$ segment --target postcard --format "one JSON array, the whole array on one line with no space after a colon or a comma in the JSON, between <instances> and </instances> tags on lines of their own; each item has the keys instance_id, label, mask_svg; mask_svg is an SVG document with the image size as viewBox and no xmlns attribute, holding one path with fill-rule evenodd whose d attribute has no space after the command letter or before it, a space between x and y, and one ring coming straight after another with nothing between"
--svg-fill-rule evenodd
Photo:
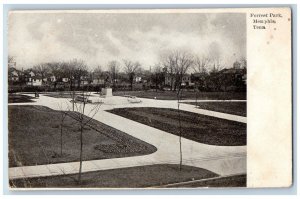
<instances>
[{"instance_id":1,"label":"postcard","mask_svg":"<svg viewBox=\"0 0 300 199\"><path fill-rule=\"evenodd\" d=\"M8 58L7 69L8 105L9 185L11 190L55 189L166 189L233 188L290 187L293 181L292 168L292 83L291 8L218 8L212 9L178 9L60 10L10 10L8 18Z\"/></svg>"}]
</instances>

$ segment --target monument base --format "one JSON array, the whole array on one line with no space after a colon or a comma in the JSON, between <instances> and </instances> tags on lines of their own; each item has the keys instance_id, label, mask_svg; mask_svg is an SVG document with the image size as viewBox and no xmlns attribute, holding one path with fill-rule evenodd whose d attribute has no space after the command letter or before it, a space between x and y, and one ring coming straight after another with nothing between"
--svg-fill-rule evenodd
<instances>
[{"instance_id":1,"label":"monument base","mask_svg":"<svg viewBox=\"0 0 300 199\"><path fill-rule=\"evenodd\" d=\"M101 91L104 96L105 94L105 97L112 97L112 88L102 88Z\"/></svg>"}]
</instances>

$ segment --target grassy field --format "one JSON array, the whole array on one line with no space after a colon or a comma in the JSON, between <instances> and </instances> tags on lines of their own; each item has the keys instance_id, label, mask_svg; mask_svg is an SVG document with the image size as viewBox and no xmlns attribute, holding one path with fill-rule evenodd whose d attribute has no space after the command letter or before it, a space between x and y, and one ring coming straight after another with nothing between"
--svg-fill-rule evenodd
<instances>
[{"instance_id":1,"label":"grassy field","mask_svg":"<svg viewBox=\"0 0 300 199\"><path fill-rule=\"evenodd\" d=\"M116 91L118 92L113 92L113 95L116 96L130 95L142 98L147 98L154 99L156 96L156 99L161 100L177 100L177 92L169 91L157 91L159 92L151 91ZM197 98L203 100L233 100L231 99L240 100L246 100L246 93L244 92L198 92L197 94ZM182 94L181 99L195 99L196 97L196 92L192 91L183 91Z\"/></svg>"},{"instance_id":2,"label":"grassy field","mask_svg":"<svg viewBox=\"0 0 300 199\"><path fill-rule=\"evenodd\" d=\"M179 182L217 177L218 175L214 173L204 169L188 166L183 166L181 172L178 165L165 165L155 165L135 167L108 170L84 173L82 175L82 182L80 186L76 180L78 175L76 174L61 176L46 177L14 180L10 180L10 187L46 187L48 188L53 187L66 188L70 187L74 188L79 187L118 188L139 188L157 186L166 184Z\"/></svg>"},{"instance_id":3,"label":"grassy field","mask_svg":"<svg viewBox=\"0 0 300 199\"><path fill-rule=\"evenodd\" d=\"M189 112L184 111L180 111L181 125L182 133L182 137L202 143L207 144L213 145L234 146L246 145L246 124L238 122L222 119ZM161 130L165 131L172 134L179 135L179 120L178 111L174 109L146 108L122 108L118 109L109 110L109 112L113 113L132 120L142 123Z\"/></svg>"},{"instance_id":4,"label":"grassy field","mask_svg":"<svg viewBox=\"0 0 300 199\"><path fill-rule=\"evenodd\" d=\"M80 143L80 130L78 122L71 117L67 116L63 124L63 156L60 155L60 121L61 113L42 106L8 106L9 126L9 167L29 165L36 165L65 162L79 161ZM102 159L124 157L149 154L158 150L153 146L122 132L97 121L93 119L91 125L85 127L83 135L83 160Z\"/></svg>"},{"instance_id":5,"label":"grassy field","mask_svg":"<svg viewBox=\"0 0 300 199\"><path fill-rule=\"evenodd\" d=\"M30 96L18 94L9 94L8 97L8 103L21 103L33 102L35 101L31 100L35 98Z\"/></svg>"},{"instance_id":6,"label":"grassy field","mask_svg":"<svg viewBox=\"0 0 300 199\"><path fill-rule=\"evenodd\" d=\"M197 102L199 103L193 102L183 102L187 104L197 105L198 108L203 109L214 111L231 114L242 116L245 116L246 118L247 112L247 103L245 102Z\"/></svg>"}]
</instances>

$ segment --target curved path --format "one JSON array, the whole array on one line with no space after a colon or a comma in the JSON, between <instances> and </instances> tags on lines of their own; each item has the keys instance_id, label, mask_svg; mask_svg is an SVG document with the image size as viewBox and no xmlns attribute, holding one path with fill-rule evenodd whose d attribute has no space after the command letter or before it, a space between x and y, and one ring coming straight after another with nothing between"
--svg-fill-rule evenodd
<instances>
[{"instance_id":1,"label":"curved path","mask_svg":"<svg viewBox=\"0 0 300 199\"><path fill-rule=\"evenodd\" d=\"M158 164L179 164L180 157L179 154L179 137L175 135L156 129L151 127L105 111L113 108L134 107L149 107L172 108L177 108L177 101L171 100L168 101L162 100L142 99L142 103L129 103L126 98L117 96L103 99L105 103L101 106L99 111L94 117L94 119L144 141L155 146L158 150L154 153L147 155L131 157L84 161L83 164L83 172L112 169ZM216 146L199 143L188 139L182 138L183 164L203 168L212 171L222 176L227 175L246 173L246 146ZM28 177L59 175L78 173L79 167L79 162L71 162L67 163L63 163L43 165L17 167L9 168L9 178L12 179ZM66 99L47 97L42 95L32 103L15 103L9 105L39 105L48 107L55 110L60 110L60 106L66 110L71 106L70 99ZM246 123L245 117L215 112L202 109L197 109L192 105L180 104L180 109L192 112L216 117ZM87 104L85 113L89 113L94 106L91 104Z\"/></svg>"}]
</instances>

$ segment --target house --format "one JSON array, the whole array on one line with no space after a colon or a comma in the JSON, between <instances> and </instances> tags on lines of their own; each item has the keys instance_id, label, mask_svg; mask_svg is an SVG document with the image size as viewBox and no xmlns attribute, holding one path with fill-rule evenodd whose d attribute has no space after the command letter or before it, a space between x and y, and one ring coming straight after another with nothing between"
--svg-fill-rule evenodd
<instances>
[{"instance_id":1,"label":"house","mask_svg":"<svg viewBox=\"0 0 300 199\"><path fill-rule=\"evenodd\" d=\"M88 85L90 81L85 79L80 81L80 85Z\"/></svg>"},{"instance_id":2,"label":"house","mask_svg":"<svg viewBox=\"0 0 300 199\"><path fill-rule=\"evenodd\" d=\"M81 76L80 79L80 85L86 85L90 83L90 80L88 76Z\"/></svg>"},{"instance_id":3,"label":"house","mask_svg":"<svg viewBox=\"0 0 300 199\"><path fill-rule=\"evenodd\" d=\"M50 82L56 82L57 80L55 76L53 75L52 74L49 78Z\"/></svg>"},{"instance_id":4,"label":"house","mask_svg":"<svg viewBox=\"0 0 300 199\"><path fill-rule=\"evenodd\" d=\"M246 73L242 76L242 80L246 86L247 82L247 74Z\"/></svg>"},{"instance_id":5,"label":"house","mask_svg":"<svg viewBox=\"0 0 300 199\"><path fill-rule=\"evenodd\" d=\"M104 79L98 78L94 78L92 81L93 86L94 85L97 85L104 84Z\"/></svg>"},{"instance_id":6,"label":"house","mask_svg":"<svg viewBox=\"0 0 300 199\"><path fill-rule=\"evenodd\" d=\"M246 70L244 69L239 68L237 66L235 67L226 69L228 68L226 68L224 69L219 72L219 78L222 83L221 89L225 91L246 89L245 88L246 86Z\"/></svg>"},{"instance_id":7,"label":"house","mask_svg":"<svg viewBox=\"0 0 300 199\"><path fill-rule=\"evenodd\" d=\"M191 86L195 84L191 82L191 75L188 74L184 74L181 81L181 85L184 86Z\"/></svg>"},{"instance_id":8,"label":"house","mask_svg":"<svg viewBox=\"0 0 300 199\"><path fill-rule=\"evenodd\" d=\"M27 82L26 83L27 85L32 86L42 86L42 84L43 80L41 76L36 75L34 76L29 78Z\"/></svg>"},{"instance_id":9,"label":"house","mask_svg":"<svg viewBox=\"0 0 300 199\"><path fill-rule=\"evenodd\" d=\"M175 81L175 77L171 76L173 75L168 74L166 75L165 76L165 85L169 86L173 85Z\"/></svg>"},{"instance_id":10,"label":"house","mask_svg":"<svg viewBox=\"0 0 300 199\"><path fill-rule=\"evenodd\" d=\"M33 71L29 70L25 70L24 75L25 73L24 77L25 75L26 85L29 81L30 84L32 82L32 78L35 77L35 73Z\"/></svg>"},{"instance_id":11,"label":"house","mask_svg":"<svg viewBox=\"0 0 300 199\"><path fill-rule=\"evenodd\" d=\"M30 77L34 77L35 75L36 74L32 71L30 71L29 74Z\"/></svg>"},{"instance_id":12,"label":"house","mask_svg":"<svg viewBox=\"0 0 300 199\"><path fill-rule=\"evenodd\" d=\"M136 76L135 79L135 83L141 83L142 81L142 77L140 76Z\"/></svg>"},{"instance_id":13,"label":"house","mask_svg":"<svg viewBox=\"0 0 300 199\"><path fill-rule=\"evenodd\" d=\"M8 68L16 68L16 62L8 62Z\"/></svg>"},{"instance_id":14,"label":"house","mask_svg":"<svg viewBox=\"0 0 300 199\"><path fill-rule=\"evenodd\" d=\"M236 68L230 68L228 69L226 68L222 70L219 72L221 74L232 75L236 77L239 76L243 76L245 74L245 70L244 69Z\"/></svg>"},{"instance_id":15,"label":"house","mask_svg":"<svg viewBox=\"0 0 300 199\"><path fill-rule=\"evenodd\" d=\"M191 75L187 74L184 74L182 77L181 81L181 85L184 86L189 86L194 85L192 81L191 80ZM177 76L168 74L166 75L165 76L165 85L170 86L174 85L176 78L176 77Z\"/></svg>"},{"instance_id":16,"label":"house","mask_svg":"<svg viewBox=\"0 0 300 199\"><path fill-rule=\"evenodd\" d=\"M66 83L69 82L69 78L65 77L63 77L62 80L62 82Z\"/></svg>"},{"instance_id":17,"label":"house","mask_svg":"<svg viewBox=\"0 0 300 199\"><path fill-rule=\"evenodd\" d=\"M208 78L209 74L205 72L200 72L202 73L195 73L191 74L191 82L193 82L189 85L196 85L198 89L203 90L204 90L205 87L207 87Z\"/></svg>"},{"instance_id":18,"label":"house","mask_svg":"<svg viewBox=\"0 0 300 199\"><path fill-rule=\"evenodd\" d=\"M20 71L19 71L16 69L11 67L11 68L8 69L8 80L12 82L16 82L19 81L20 77Z\"/></svg>"},{"instance_id":19,"label":"house","mask_svg":"<svg viewBox=\"0 0 300 199\"><path fill-rule=\"evenodd\" d=\"M48 80L47 76L43 76L39 74L38 73L31 70L31 69L24 71L25 77L26 85L33 86L41 86L47 82L48 82Z\"/></svg>"}]
</instances>

